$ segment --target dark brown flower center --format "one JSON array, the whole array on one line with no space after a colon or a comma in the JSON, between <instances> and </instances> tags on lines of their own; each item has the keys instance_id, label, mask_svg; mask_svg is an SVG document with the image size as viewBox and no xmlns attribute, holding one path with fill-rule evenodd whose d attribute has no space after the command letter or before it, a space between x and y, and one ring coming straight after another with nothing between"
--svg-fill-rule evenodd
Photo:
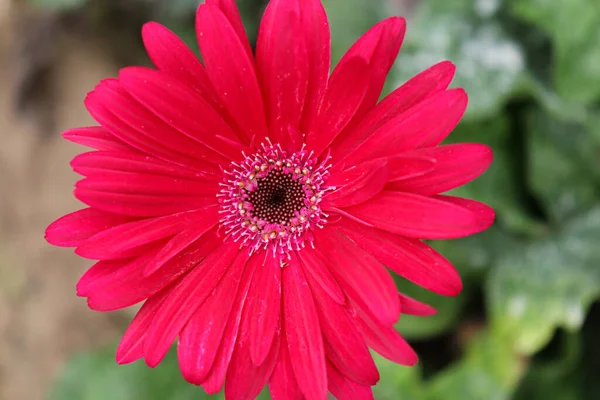
<instances>
[{"instance_id":1,"label":"dark brown flower center","mask_svg":"<svg viewBox=\"0 0 600 400\"><path fill-rule=\"evenodd\" d=\"M257 179L257 186L253 191L248 193L249 196L248 201L252 204L253 208L252 215L265 220L271 223L277 223L286 224L295 216L295 212L299 211L305 206L304 202L306 195L303 190L302 184L298 181L293 179L291 175L278 170L272 170L268 175L261 179Z\"/></svg>"}]
</instances>

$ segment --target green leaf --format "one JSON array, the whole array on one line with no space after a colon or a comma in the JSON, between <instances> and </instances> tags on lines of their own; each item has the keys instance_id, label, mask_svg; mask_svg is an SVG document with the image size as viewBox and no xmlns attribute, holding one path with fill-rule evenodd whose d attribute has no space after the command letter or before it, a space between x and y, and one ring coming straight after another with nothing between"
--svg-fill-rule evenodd
<instances>
[{"instance_id":1,"label":"green leaf","mask_svg":"<svg viewBox=\"0 0 600 400\"><path fill-rule=\"evenodd\" d=\"M450 297L443 297L421 288L403 279L396 277L396 282L400 292L419 300L434 307L438 312L434 315L425 317L406 315L403 314L397 323L396 327L402 335L408 339L422 339L432 337L448 331L458 322L457 318L468 296L463 292L460 296Z\"/></svg>"},{"instance_id":2,"label":"green leaf","mask_svg":"<svg viewBox=\"0 0 600 400\"><path fill-rule=\"evenodd\" d=\"M335 66L347 50L360 36L377 23L388 16L384 0L372 0L368 1L360 0L321 0L324 6L328 15L331 32L332 44L332 66Z\"/></svg>"},{"instance_id":3,"label":"green leaf","mask_svg":"<svg viewBox=\"0 0 600 400\"><path fill-rule=\"evenodd\" d=\"M476 122L472 121L462 122L452 133L449 137L448 143L474 142L486 144L492 148L494 155L494 160L490 167L477 179L452 191L453 195L474 199L486 203L496 210L499 220L513 230L523 232L538 231L539 227L534 219L525 212L519 192L521 191L520 183L517 179L519 173L515 170L514 151L508 131L509 127L507 119L503 117L498 117Z\"/></svg>"},{"instance_id":4,"label":"green leaf","mask_svg":"<svg viewBox=\"0 0 600 400\"><path fill-rule=\"evenodd\" d=\"M554 50L553 82L556 92L567 101L590 103L597 99L600 95L600 76L597 69L600 64L600 9L596 0L583 0L561 1L557 2L553 0L511 0L511 10L514 15L536 25L552 38Z\"/></svg>"},{"instance_id":5,"label":"green leaf","mask_svg":"<svg viewBox=\"0 0 600 400\"><path fill-rule=\"evenodd\" d=\"M509 347L506 343L496 336L484 331L477 334L475 338L471 340L466 354L461 361L437 374L428 385L426 400L502 400L511 398L513 392L523 371L519 358Z\"/></svg>"},{"instance_id":6,"label":"green leaf","mask_svg":"<svg viewBox=\"0 0 600 400\"><path fill-rule=\"evenodd\" d=\"M578 334L561 335L561 353L556 360L539 357L535 356L527 373L520 384L518 390L515 395L515 400L566 400L583 398L583 375L579 365L582 351L581 341Z\"/></svg>"},{"instance_id":7,"label":"green leaf","mask_svg":"<svg viewBox=\"0 0 600 400\"><path fill-rule=\"evenodd\" d=\"M41 7L48 9L62 11L67 11L75 9L82 6L86 4L87 0L30 0L33 5Z\"/></svg>"},{"instance_id":8,"label":"green leaf","mask_svg":"<svg viewBox=\"0 0 600 400\"><path fill-rule=\"evenodd\" d=\"M557 121L540 112L534 112L529 116L528 125L529 138L528 142L529 170L528 182L532 190L545 206L552 221L560 222L577 213L590 208L598 201L597 190L594 185L599 181L600 161L597 155L600 150L600 142L592 135L588 133L583 125Z\"/></svg>"},{"instance_id":9,"label":"green leaf","mask_svg":"<svg viewBox=\"0 0 600 400\"><path fill-rule=\"evenodd\" d=\"M394 400L398 399L409 400L501 400L508 399L514 390L524 370L517 355L512 352L506 342L484 330L477 333L469 343L466 353L462 359L436 374L428 380L422 380L419 366L407 367L394 364L378 356L374 356L380 372L381 380L374 388L375 398L379 400Z\"/></svg>"},{"instance_id":10,"label":"green leaf","mask_svg":"<svg viewBox=\"0 0 600 400\"><path fill-rule=\"evenodd\" d=\"M499 23L493 18L498 6L493 0L486 5L483 1L461 0L449 0L445 1L418 1L414 15L408 22L406 39L397 64L398 81L400 83L437 62L448 58L456 64L457 70L453 85L465 88L470 98L467 117L473 118L492 115L497 112L507 97L511 95L524 77L525 62L523 52L519 45L510 39Z\"/></svg>"},{"instance_id":11,"label":"green leaf","mask_svg":"<svg viewBox=\"0 0 600 400\"><path fill-rule=\"evenodd\" d=\"M407 400L420 400L424 399L425 390L421 378L421 372L419 366L409 367L396 364L376 354L373 355L380 373L380 380L377 385L373 388L374 398L380 400L394 400L398 399Z\"/></svg>"},{"instance_id":12,"label":"green leaf","mask_svg":"<svg viewBox=\"0 0 600 400\"><path fill-rule=\"evenodd\" d=\"M600 249L598 245L600 238L600 207L595 207L593 210L574 219L560 231L540 241L507 248L505 253L488 277L487 284L487 293L491 317L491 322L495 332L507 338L519 353L532 354L546 345L557 327L563 327L570 331L580 329L587 308L600 294Z\"/></svg>"},{"instance_id":13,"label":"green leaf","mask_svg":"<svg viewBox=\"0 0 600 400\"><path fill-rule=\"evenodd\" d=\"M209 397L203 390L184 381L179 371L175 352L169 353L161 364L155 369L150 369L141 361L128 365L118 366L114 359L114 347L96 353L77 356L71 360L51 391L50 400L63 400L67 399L88 400L129 400L133 399L156 400L186 400L219 399L221 395Z\"/></svg>"}]
</instances>

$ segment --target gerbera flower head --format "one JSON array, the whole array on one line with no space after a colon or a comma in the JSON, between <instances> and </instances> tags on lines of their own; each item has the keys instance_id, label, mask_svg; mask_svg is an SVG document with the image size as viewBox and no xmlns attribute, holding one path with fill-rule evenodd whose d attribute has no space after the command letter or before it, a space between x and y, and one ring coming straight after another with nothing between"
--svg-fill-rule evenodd
<instances>
[{"instance_id":1,"label":"gerbera flower head","mask_svg":"<svg viewBox=\"0 0 600 400\"><path fill-rule=\"evenodd\" d=\"M370 29L351 47L330 75L330 37L326 15L319 0L272 0L264 13L254 54L233 0L207 0L197 11L197 36L204 63L168 29L154 22L143 26L143 41L156 68L124 68L116 79L103 80L87 97L84 104L100 126L73 129L63 133L66 139L95 149L72 160L73 169L85 177L76 184L75 196L88 207L58 219L47 228L47 240L54 245L75 247L78 255L98 261L81 277L76 290L95 311L117 310L144 301L117 349L117 363L128 363L142 358L152 367L159 364L175 340L181 371L186 380L214 394L224 386L227 399L253 399L267 383L274 399L325 399L329 390L339 399L372 399L371 387L380 379L369 348L398 363L408 365L416 363L416 354L393 327L401 314L430 315L434 309L399 293L388 270L441 295L457 295L462 286L454 266L421 239L449 239L473 234L489 227L495 218L492 209L476 201L440 194L474 179L486 169L493 158L489 147L477 144L440 145L462 117L468 99L463 89L448 89L455 67L445 60L425 70L379 101L384 82L402 42L406 22L400 17L389 18Z\"/></svg>"}]
</instances>

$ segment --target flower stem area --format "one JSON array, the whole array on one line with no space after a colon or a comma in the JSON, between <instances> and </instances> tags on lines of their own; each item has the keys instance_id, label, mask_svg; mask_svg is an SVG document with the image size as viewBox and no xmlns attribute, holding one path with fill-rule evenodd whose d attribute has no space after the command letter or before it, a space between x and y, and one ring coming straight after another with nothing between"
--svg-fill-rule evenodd
<instances>
[{"instance_id":1,"label":"flower stem area","mask_svg":"<svg viewBox=\"0 0 600 400\"><path fill-rule=\"evenodd\" d=\"M438 313L424 318L403 314L395 326L420 356L416 367L400 366L374 355L382 379L372 390L376 400L551 400L600 398L600 341L600 123L600 12L596 0L550 1L522 0L323 0L331 23L333 65L364 31L390 15L404 15L408 28L402 50L388 78L384 95L427 67L447 58L457 65L452 87L464 87L470 102L464 118L445 143L483 143L493 148L494 162L482 176L449 194L485 202L497 211L496 223L487 231L465 239L428 243L455 264L465 287L457 297L441 297L394 275L399 291L434 307ZM199 0L0 0L0 307L0 400L222 399L222 393L211 397L182 378L174 350L153 370L140 361L119 367L114 363L117 341L138 309L108 313L94 313L75 292L76 282L92 263L45 244L42 231L56 217L82 207L71 195L75 176L67 162L80 150L59 137L69 127L95 124L82 103L86 95L103 78L116 75L124 65L150 65L139 34L143 22L154 20L166 25L197 51L193 17ZM273 237L280 247L305 246L294 236L301 217L326 218L309 214L320 202L299 178L308 158L301 154L298 173L272 167L260 177L261 189L227 185L223 193L254 204L247 210L234 202L224 220L244 223L248 210L253 216L242 233L230 232L259 249ZM266 0L238 0L239 6L252 46ZM285 200L290 204L282 215L273 210ZM244 167L261 168L253 158ZM270 398L267 389L258 398Z\"/></svg>"}]
</instances>

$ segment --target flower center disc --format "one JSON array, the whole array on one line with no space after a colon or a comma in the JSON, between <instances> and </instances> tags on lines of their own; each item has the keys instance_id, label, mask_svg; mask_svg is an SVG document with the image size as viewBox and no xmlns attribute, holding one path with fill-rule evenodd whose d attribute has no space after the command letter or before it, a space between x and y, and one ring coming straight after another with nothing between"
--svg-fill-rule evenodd
<instances>
[{"instance_id":1,"label":"flower center disc","mask_svg":"<svg viewBox=\"0 0 600 400\"><path fill-rule=\"evenodd\" d=\"M286 255L291 251L303 248L314 239L312 232L315 228L322 228L327 219L319 205L326 188L324 183L329 174L328 158L319 164L311 153L303 149L289 156L277 145L263 145L260 151L244 159L241 163L232 163L231 170L226 171L221 191L218 195L220 204L222 217L220 223L228 237L250 248L250 253L263 249L271 248L274 254Z\"/></svg>"},{"instance_id":2,"label":"flower center disc","mask_svg":"<svg viewBox=\"0 0 600 400\"><path fill-rule=\"evenodd\" d=\"M249 192L249 201L253 207L253 215L272 223L276 223L287 224L289 220L295 217L295 212L299 212L305 205L304 203L305 195L302 184L298 181L293 179L291 174L285 174L277 170L273 170L264 178L257 180L257 187L253 192Z\"/></svg>"}]
</instances>

